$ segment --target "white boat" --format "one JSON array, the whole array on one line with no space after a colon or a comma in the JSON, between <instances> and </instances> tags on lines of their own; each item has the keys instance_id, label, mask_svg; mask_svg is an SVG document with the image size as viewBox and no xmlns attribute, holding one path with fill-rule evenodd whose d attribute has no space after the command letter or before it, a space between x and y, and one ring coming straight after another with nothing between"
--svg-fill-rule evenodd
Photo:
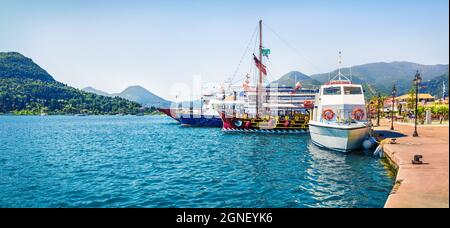
<instances>
[{"instance_id":1,"label":"white boat","mask_svg":"<svg viewBox=\"0 0 450 228\"><path fill-rule=\"evenodd\" d=\"M315 99L314 108L309 121L309 129L312 142L318 146L334 150L345 152L351 151L362 147L363 140L368 137L369 131L369 124L367 120L364 93L363 89L361 85L353 84L350 79L341 72L339 66L338 74L327 83L321 87ZM339 55L339 63L341 63L340 57Z\"/></svg>"}]
</instances>

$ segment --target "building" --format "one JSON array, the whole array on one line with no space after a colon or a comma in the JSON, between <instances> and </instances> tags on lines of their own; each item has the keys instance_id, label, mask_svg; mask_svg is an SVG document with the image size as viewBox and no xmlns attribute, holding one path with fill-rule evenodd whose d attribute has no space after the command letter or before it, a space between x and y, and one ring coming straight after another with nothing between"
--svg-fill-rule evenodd
<instances>
[{"instance_id":1,"label":"building","mask_svg":"<svg viewBox=\"0 0 450 228\"><path fill-rule=\"evenodd\" d=\"M434 103L435 99L432 95L428 94L420 93L418 95L418 100L422 105L426 105L429 103ZM395 98L396 102L398 102L402 104L404 103L406 104L411 97L410 94L406 94ZM415 99L415 95L414 93L414 98L412 99Z\"/></svg>"},{"instance_id":2,"label":"building","mask_svg":"<svg viewBox=\"0 0 450 228\"><path fill-rule=\"evenodd\" d=\"M397 112L400 107L402 111L408 111L408 100L412 98L410 94L406 94L401 96L395 97L395 101L394 112ZM428 94L423 94L419 93L418 99L419 101L419 105L424 106L433 105L435 101L435 99L432 95ZM383 112L388 113L392 111L392 97L387 97L384 101L383 108ZM415 98L415 93L414 95L413 102Z\"/></svg>"}]
</instances>

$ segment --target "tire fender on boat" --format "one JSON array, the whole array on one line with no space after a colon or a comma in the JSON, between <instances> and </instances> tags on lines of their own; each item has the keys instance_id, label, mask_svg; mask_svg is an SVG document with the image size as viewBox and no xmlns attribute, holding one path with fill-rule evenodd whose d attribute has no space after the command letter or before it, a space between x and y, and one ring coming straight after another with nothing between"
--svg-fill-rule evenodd
<instances>
[{"instance_id":1,"label":"tire fender on boat","mask_svg":"<svg viewBox=\"0 0 450 228\"><path fill-rule=\"evenodd\" d=\"M242 125L242 121L240 120L236 120L234 123L235 126L237 127L241 127Z\"/></svg>"}]
</instances>

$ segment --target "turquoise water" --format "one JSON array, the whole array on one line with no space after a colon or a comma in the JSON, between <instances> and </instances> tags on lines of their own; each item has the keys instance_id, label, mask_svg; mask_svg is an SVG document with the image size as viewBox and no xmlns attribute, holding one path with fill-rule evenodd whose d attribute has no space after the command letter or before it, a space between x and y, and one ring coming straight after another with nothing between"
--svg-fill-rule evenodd
<instances>
[{"instance_id":1,"label":"turquoise water","mask_svg":"<svg viewBox=\"0 0 450 228\"><path fill-rule=\"evenodd\" d=\"M302 135L237 134L223 133L217 128L195 128L181 127L169 118L160 116L0 116L0 207L382 207L393 185L393 178L380 160L362 152L352 153L348 155L320 149L312 145L308 134Z\"/></svg>"}]
</instances>

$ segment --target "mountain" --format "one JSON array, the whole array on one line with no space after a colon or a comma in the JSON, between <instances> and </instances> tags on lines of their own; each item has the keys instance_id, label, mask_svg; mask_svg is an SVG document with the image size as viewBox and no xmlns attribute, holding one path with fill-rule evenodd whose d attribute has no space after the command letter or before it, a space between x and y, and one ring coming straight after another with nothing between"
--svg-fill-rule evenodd
<instances>
[{"instance_id":1,"label":"mountain","mask_svg":"<svg viewBox=\"0 0 450 228\"><path fill-rule=\"evenodd\" d=\"M92 93L103 96L112 96L106 92L99 90L96 89L92 87L88 87L81 89L86 92Z\"/></svg>"},{"instance_id":2,"label":"mountain","mask_svg":"<svg viewBox=\"0 0 450 228\"><path fill-rule=\"evenodd\" d=\"M279 85L290 86L294 87L297 82L301 83L303 88L304 87L311 88L320 86L322 83L300 72L296 71L292 71L284 75L277 80L272 82L271 84L273 84L277 83Z\"/></svg>"},{"instance_id":3,"label":"mountain","mask_svg":"<svg viewBox=\"0 0 450 228\"><path fill-rule=\"evenodd\" d=\"M442 98L443 94L443 83L445 86L446 95L448 96L449 88L449 73L448 71L444 74L436 77L430 80L424 81L422 84L421 92L423 92L428 93L436 97L441 98Z\"/></svg>"},{"instance_id":4,"label":"mountain","mask_svg":"<svg viewBox=\"0 0 450 228\"><path fill-rule=\"evenodd\" d=\"M355 66L348 68L340 69L344 74L348 75L351 70L353 81L356 83L362 83L368 96L374 95L378 92L386 94L390 94L394 83L396 83L398 94L403 94L410 90L412 85L412 81L416 71L419 70L424 81L430 80L449 71L449 65L437 64L439 65L425 65L408 62L392 62L388 63L384 62L378 62ZM323 83L327 81L330 75L332 77L337 74L337 70L327 73L312 75L310 77Z\"/></svg>"},{"instance_id":5,"label":"mountain","mask_svg":"<svg viewBox=\"0 0 450 228\"><path fill-rule=\"evenodd\" d=\"M117 97L107 97L85 92L69 86L57 81L49 74L30 59L18 53L8 53L0 52L0 113L35 114L43 113L58 114L74 114L78 113L99 114L137 113L141 107L138 103Z\"/></svg>"},{"instance_id":6,"label":"mountain","mask_svg":"<svg viewBox=\"0 0 450 228\"><path fill-rule=\"evenodd\" d=\"M0 52L0 78L18 78L35 79L43 81L51 82L55 81L52 76L39 66L32 61L32 59L26 57L19 53L15 52Z\"/></svg>"},{"instance_id":7,"label":"mountain","mask_svg":"<svg viewBox=\"0 0 450 228\"><path fill-rule=\"evenodd\" d=\"M170 107L171 102L164 99L156 95L144 88L140 86L130 86L123 91L119 93L114 93L110 94L100 90L98 90L92 87L87 87L81 90L88 92L93 93L100 95L112 97L119 97L133 101L149 107L153 106L154 107Z\"/></svg>"},{"instance_id":8,"label":"mountain","mask_svg":"<svg viewBox=\"0 0 450 228\"><path fill-rule=\"evenodd\" d=\"M112 94L113 96L117 96L130 100L134 101L147 106L162 107L169 107L171 102L164 99L156 95L144 88L140 86L130 86L120 93L116 94Z\"/></svg>"}]
</instances>

